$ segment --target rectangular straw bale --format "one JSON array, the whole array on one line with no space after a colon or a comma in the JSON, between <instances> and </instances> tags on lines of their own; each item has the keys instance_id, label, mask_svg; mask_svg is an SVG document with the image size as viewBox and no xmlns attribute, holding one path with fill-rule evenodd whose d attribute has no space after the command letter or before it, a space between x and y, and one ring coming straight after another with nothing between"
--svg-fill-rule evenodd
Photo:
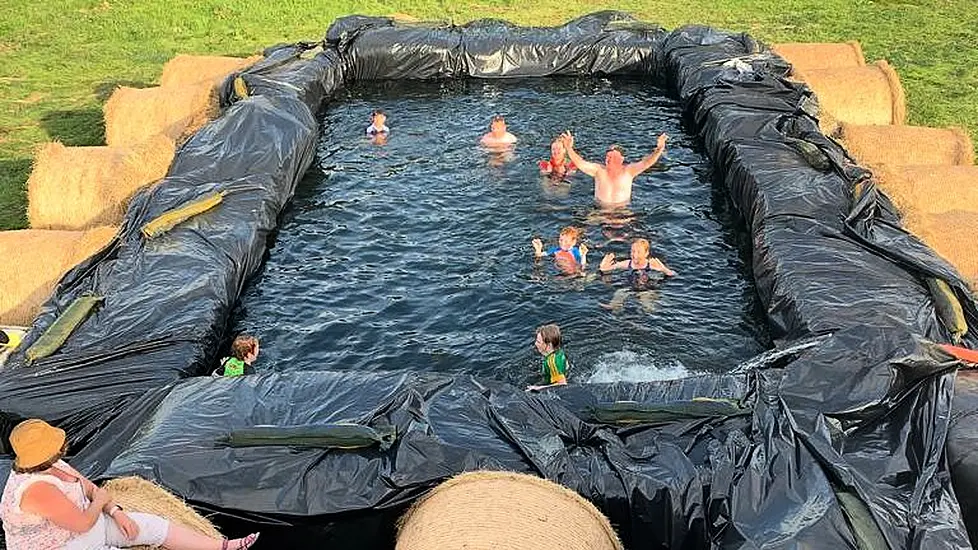
<instances>
[{"instance_id":1,"label":"rectangular straw bale","mask_svg":"<svg viewBox=\"0 0 978 550\"><path fill-rule=\"evenodd\" d=\"M31 227L37 229L83 229L100 225L118 224L124 215L128 202L136 191L161 179L166 175L175 153L175 145L172 139L162 135L155 135L139 145L126 147L66 147L59 143L50 143L41 147L36 156L34 168L28 182L28 215Z\"/></svg>"},{"instance_id":2,"label":"rectangular straw bale","mask_svg":"<svg viewBox=\"0 0 978 550\"><path fill-rule=\"evenodd\" d=\"M231 73L245 69L261 59L261 56L253 56L245 58L217 56L202 56L181 54L174 57L164 65L161 78L161 87L167 88L207 82L213 85L218 85Z\"/></svg>"},{"instance_id":3,"label":"rectangular straw bale","mask_svg":"<svg viewBox=\"0 0 978 550\"><path fill-rule=\"evenodd\" d=\"M180 143L219 114L219 99L215 87L209 82L180 86L138 89L121 87L114 92L103 108L106 127L106 143L112 146L127 146L141 143L160 133Z\"/></svg>"},{"instance_id":4,"label":"rectangular straw bale","mask_svg":"<svg viewBox=\"0 0 978 550\"><path fill-rule=\"evenodd\" d=\"M978 230L978 212L956 210L937 214L926 214L915 218L908 228L919 237L942 257L955 266L961 274L970 284L973 291L978 290L978 240L975 235Z\"/></svg>"},{"instance_id":5,"label":"rectangular straw bale","mask_svg":"<svg viewBox=\"0 0 978 550\"><path fill-rule=\"evenodd\" d=\"M878 61L873 64L860 67L842 67L838 68L796 71L798 78L806 83L817 95L821 109L843 123L871 125L904 124L906 115L906 108L904 92L898 76L891 66L885 61Z\"/></svg>"},{"instance_id":6,"label":"rectangular straw bale","mask_svg":"<svg viewBox=\"0 0 978 550\"><path fill-rule=\"evenodd\" d=\"M978 166L945 166L941 165L889 166L875 166L874 174L884 193L891 198L906 219L912 219L920 215L939 214L952 211L968 211L978 213ZM978 232L978 226L972 229Z\"/></svg>"},{"instance_id":7,"label":"rectangular straw bale","mask_svg":"<svg viewBox=\"0 0 978 550\"><path fill-rule=\"evenodd\" d=\"M865 66L865 59L859 42L855 41L834 43L785 43L775 44L770 47L773 51L792 64L795 71L816 70L843 67L856 67Z\"/></svg>"},{"instance_id":8,"label":"rectangular straw bale","mask_svg":"<svg viewBox=\"0 0 978 550\"><path fill-rule=\"evenodd\" d=\"M864 125L842 124L838 136L850 154L863 164L870 165L882 164L893 165L972 165L974 161L974 152L970 137L960 129L954 128L945 129L913 126L875 125Z\"/></svg>"},{"instance_id":9,"label":"rectangular straw bale","mask_svg":"<svg viewBox=\"0 0 978 550\"><path fill-rule=\"evenodd\" d=\"M73 267L102 248L112 240L118 229L114 227L100 227L85 231L64 231L32 229L0 232L0 256L5 260L0 263L0 279L3 283L3 290L0 294L0 323L21 326L30 326L61 277Z\"/></svg>"}]
</instances>

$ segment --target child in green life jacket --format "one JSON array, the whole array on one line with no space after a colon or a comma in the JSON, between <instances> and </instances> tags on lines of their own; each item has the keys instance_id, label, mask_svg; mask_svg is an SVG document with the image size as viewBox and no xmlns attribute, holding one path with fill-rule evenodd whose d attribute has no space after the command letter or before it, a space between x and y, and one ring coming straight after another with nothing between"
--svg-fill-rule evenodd
<instances>
[{"instance_id":1,"label":"child in green life jacket","mask_svg":"<svg viewBox=\"0 0 978 550\"><path fill-rule=\"evenodd\" d=\"M559 326L555 324L548 324L537 328L535 346L539 353L544 356L541 369L545 385L532 385L527 387L527 391L536 391L550 387L567 384L567 376L568 362L562 347L562 340Z\"/></svg>"},{"instance_id":2,"label":"child in green life jacket","mask_svg":"<svg viewBox=\"0 0 978 550\"><path fill-rule=\"evenodd\" d=\"M231 348L231 356L222 359L219 367L216 372L217 376L232 377L256 373L252 365L259 354L259 343L257 337L246 335L239 335L233 340Z\"/></svg>"}]
</instances>

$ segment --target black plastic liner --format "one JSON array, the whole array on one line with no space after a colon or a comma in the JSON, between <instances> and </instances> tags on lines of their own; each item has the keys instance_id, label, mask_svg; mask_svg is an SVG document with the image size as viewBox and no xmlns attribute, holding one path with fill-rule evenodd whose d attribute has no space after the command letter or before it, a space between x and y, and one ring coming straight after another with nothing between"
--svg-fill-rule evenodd
<instances>
[{"instance_id":1,"label":"black plastic liner","mask_svg":"<svg viewBox=\"0 0 978 550\"><path fill-rule=\"evenodd\" d=\"M93 476L145 474L198 503L238 514L271 514L297 522L324 522L353 513L402 505L453 473L486 467L537 473L570 486L599 505L632 548L779 547L968 548L945 456L956 362L919 339L949 342L923 278L942 277L956 292L973 326L978 313L964 283L954 270L901 228L893 208L838 145L817 132L815 99L805 87L785 81L787 64L748 36L692 26L669 32L605 11L554 29L526 29L491 20L456 26L401 25L386 18L348 17L332 25L318 54L307 43L270 48L264 61L240 75L250 93L240 98L229 81L224 90L225 113L182 147L165 181L136 198L113 245L66 276L25 340L29 346L77 296L89 292L106 300L57 353L30 366L17 354L0 375L0 410L7 425L22 417L42 417L66 429L80 452L74 463ZM205 372L225 338L229 314L246 281L260 268L268 236L312 159L319 131L315 114L338 86L351 79L640 74L674 87L752 235L754 276L774 334L784 345L816 335L835 335L777 367L724 377L642 385L578 386L535 397L496 382L465 377L315 373L268 374L234 380L180 379ZM231 428L266 423L285 425L350 419L396 425L402 435L391 450L351 452L219 448L213 440ZM751 415L678 421L665 426L602 427L585 420L593 403L631 399L650 404L694 397L738 398L751 408ZM148 242L138 232L145 221L214 191L227 191L223 204ZM957 457L970 450L968 432L950 435ZM974 479L975 461L961 460L955 479Z\"/></svg>"}]
</instances>

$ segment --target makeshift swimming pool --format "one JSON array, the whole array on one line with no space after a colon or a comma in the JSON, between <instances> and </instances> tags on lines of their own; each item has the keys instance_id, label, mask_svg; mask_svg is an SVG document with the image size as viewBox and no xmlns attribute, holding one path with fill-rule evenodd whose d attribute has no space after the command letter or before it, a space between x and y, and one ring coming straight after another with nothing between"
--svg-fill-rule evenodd
<instances>
[{"instance_id":1,"label":"makeshift swimming pool","mask_svg":"<svg viewBox=\"0 0 978 550\"><path fill-rule=\"evenodd\" d=\"M682 377L693 372L720 372L767 349L766 323L741 249L748 237L733 219L725 196L714 191L709 164L695 140L685 134L678 102L640 80L564 79L497 82L462 81L449 84L361 85L339 93L326 112L315 165L299 185L262 270L242 296L242 311L234 331L260 335L264 352L257 370L404 370L478 374L519 384L533 383L539 359L532 345L534 327L551 321L561 324L577 381L635 381ZM650 152L660 131L671 135L667 155L652 172L636 180L631 209L604 212L593 206L591 177L577 173L560 182L539 175L537 161L549 155L549 140L565 127L578 133L578 147L586 157L600 158L606 144L619 143L633 160ZM598 276L595 268L608 251L627 258L630 238L650 238L655 253L680 275L621 301L621 290L632 292L625 275ZM554 241L561 226L583 227L582 241L590 245L589 268L584 278L562 275L547 261L533 262L531 236ZM509 160L479 149L478 138L495 112L504 114L521 141ZM384 108L394 129L388 144L379 147L361 136L374 108Z\"/></svg>"},{"instance_id":2,"label":"makeshift swimming pool","mask_svg":"<svg viewBox=\"0 0 978 550\"><path fill-rule=\"evenodd\" d=\"M258 65L224 83L225 113L182 147L164 182L133 200L121 233L109 248L68 274L24 341L30 347L77 299L97 307L51 355L29 363L20 350L0 378L0 422L38 415L66 429L78 454L71 463L94 477L142 474L197 504L244 519L317 527L391 515L447 477L472 469L502 469L548 477L590 499L608 516L629 548L799 545L817 547L969 547L945 455L956 362L932 342L952 341L954 307L972 327L978 320L975 304L958 274L902 229L888 201L837 144L818 132L814 99L807 88L785 80L786 64L749 37L695 26L667 32L609 11L582 18L558 29L525 29L490 20L463 26L401 25L389 19L353 17L336 21L323 43L272 47ZM535 395L495 377L385 369L285 370L231 379L204 378L229 331L232 310L251 276L258 273L271 234L302 176L313 162L320 131L316 112L345 85L361 80L532 77L559 75L639 77L665 86L678 101L751 237L750 269L777 348L752 359L733 372L646 383L576 384ZM307 430L343 420L397 435L390 447L294 449L278 444L231 448L221 443L231 433L267 424L283 430ZM140 231L151 220L202 201L212 207L152 237ZM655 246L671 262L667 235L656 235ZM530 228L553 232L562 221L556 209L546 227ZM970 347L978 343L973 334L959 334Z\"/></svg>"}]
</instances>

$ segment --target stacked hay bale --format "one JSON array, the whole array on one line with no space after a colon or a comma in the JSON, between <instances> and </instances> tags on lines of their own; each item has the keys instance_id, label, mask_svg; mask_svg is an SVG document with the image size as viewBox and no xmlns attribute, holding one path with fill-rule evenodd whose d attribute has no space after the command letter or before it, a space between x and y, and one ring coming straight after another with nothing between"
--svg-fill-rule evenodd
<instances>
[{"instance_id":1,"label":"stacked hay bale","mask_svg":"<svg viewBox=\"0 0 978 550\"><path fill-rule=\"evenodd\" d=\"M0 279L3 283L3 290L0 294L0 324L23 326L31 325L41 306L51 293L61 277L77 264L101 249L112 240L116 232L115 227L101 227L83 231L64 231L32 229L0 232L0 255L4 260L0 265Z\"/></svg>"},{"instance_id":2,"label":"stacked hay bale","mask_svg":"<svg viewBox=\"0 0 978 550\"><path fill-rule=\"evenodd\" d=\"M606 517L591 504L569 489L536 477L516 473L483 471L462 474L440 485L413 506L401 520L396 546L398 550L619 550L623 547Z\"/></svg>"},{"instance_id":3,"label":"stacked hay bale","mask_svg":"<svg viewBox=\"0 0 978 550\"><path fill-rule=\"evenodd\" d=\"M978 240L972 236L978 228L978 169L974 165L974 150L970 138L962 130L904 126L906 109L903 89L895 72L884 60L866 66L860 47L851 43L838 44L777 44L771 48L793 65L793 76L807 83L817 95L822 112L820 122L823 132L838 139L856 160L872 169L880 188L891 198L901 213L904 226L957 268L974 289L978 289Z\"/></svg>"},{"instance_id":4,"label":"stacked hay bale","mask_svg":"<svg viewBox=\"0 0 978 550\"><path fill-rule=\"evenodd\" d=\"M217 539L221 538L221 534L212 523L188 506L184 502L156 484L138 477L125 477L111 480L105 483L104 488L112 495L112 499L126 510L157 515L170 521L181 524L201 534ZM149 550L156 547L144 546L135 546L130 548L141 550Z\"/></svg>"},{"instance_id":5,"label":"stacked hay bale","mask_svg":"<svg viewBox=\"0 0 978 550\"><path fill-rule=\"evenodd\" d=\"M164 66L161 87L144 89L119 88L105 105L106 147L67 147L59 143L48 143L39 148L28 184L28 218L32 230L0 232L0 256L5 259L0 271L4 276L4 288L0 295L0 322L28 326L62 275L111 239L120 223L130 200L137 191L165 177L179 143L217 114L216 86L229 74L255 62L258 58L241 58L180 55Z\"/></svg>"}]
</instances>

